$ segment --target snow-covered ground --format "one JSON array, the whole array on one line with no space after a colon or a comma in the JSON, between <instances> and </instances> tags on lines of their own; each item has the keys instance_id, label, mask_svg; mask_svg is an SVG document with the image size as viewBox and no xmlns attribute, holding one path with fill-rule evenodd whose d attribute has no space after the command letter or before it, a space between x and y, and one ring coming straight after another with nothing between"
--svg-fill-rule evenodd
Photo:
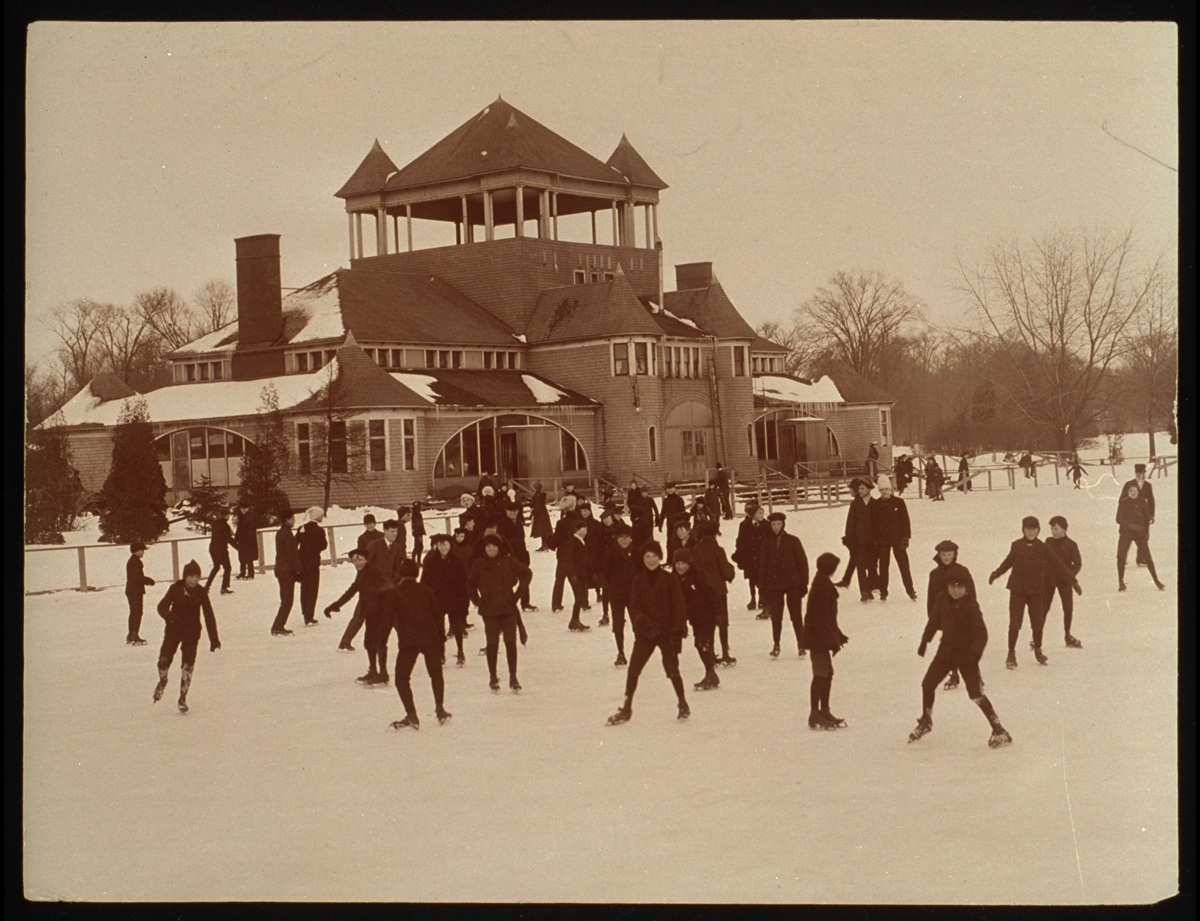
<instances>
[{"instance_id":1,"label":"snow-covered ground","mask_svg":"<svg viewBox=\"0 0 1200 921\"><path fill-rule=\"evenodd\" d=\"M915 656L925 608L904 598L894 567L891 600L866 604L843 592L840 622L851 641L836 660L831 704L850 728L817 734L806 727L810 665L797 659L785 622L785 656L770 660L770 623L754 619L740 575L731 592L731 642L738 661L715 692L690 692L703 671L688 640L682 660L693 716L680 724L657 657L644 671L629 725L604 725L621 699L625 670L614 667L611 632L569 633L565 615L549 613L553 555L534 553L534 604L520 667L523 692L489 692L480 629L469 636L467 666L447 668L448 725L438 726L423 667L412 675L422 729L395 733L387 726L402 713L394 688L367 691L355 682L366 657L334 652L349 609L314 627L284 639L268 636L277 598L272 577L234 583L236 595L214 598L224 648L211 654L202 638L188 715L177 713L178 658L164 702L150 703L161 624L153 609L166 584L149 589L143 648L124 646L126 607L120 588L27 596L24 623L24 884L30 898L78 900L302 900L1084 904L1154 902L1177 890L1176 579L1176 478L1154 481L1159 507L1151 543L1168 592L1159 593L1131 560L1126 594L1115 592L1116 483L1106 476L1086 490L1057 487L949 495L943 504L910 499L914 577L922 597L935 542L952 537L975 576L991 637L982 665L988 694L1015 741L1009 749L989 750L987 723L962 690L938 693L934 733L909 746L927 659ZM1047 620L1047 668L1033 663L1026 627L1018 644L1019 670L1004 670L1006 599L1002 581L985 584L1026 515L1065 514L1085 559L1073 630L1085 648L1064 649L1058 605ZM801 536L810 557L839 547L845 508L791 513L788 528ZM321 607L351 582L350 568L323 569ZM150 551L147 570L168 579L171 565ZM67 554L26 554L27 576L35 578L42 560ZM720 539L732 550L733 526Z\"/></svg>"}]
</instances>

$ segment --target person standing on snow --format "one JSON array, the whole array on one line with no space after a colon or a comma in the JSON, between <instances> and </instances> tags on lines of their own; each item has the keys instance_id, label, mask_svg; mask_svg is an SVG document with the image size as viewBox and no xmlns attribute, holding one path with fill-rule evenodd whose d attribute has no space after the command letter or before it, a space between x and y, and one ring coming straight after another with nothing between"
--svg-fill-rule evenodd
<instances>
[{"instance_id":1,"label":"person standing on snow","mask_svg":"<svg viewBox=\"0 0 1200 921\"><path fill-rule=\"evenodd\" d=\"M301 579L301 564L292 527L295 521L295 514L289 510L285 512L275 536L275 554L274 575L279 586L280 605L271 629L272 636L290 636L294 632L285 627L295 599L295 583Z\"/></svg>"},{"instance_id":2,"label":"person standing on snow","mask_svg":"<svg viewBox=\"0 0 1200 921\"><path fill-rule=\"evenodd\" d=\"M397 654L394 673L396 688L406 716L390 725L395 729L419 729L419 720L411 687L411 675L418 657L423 657L425 668L430 679L435 705L435 714L439 723L445 723L452 715L444 708L444 678L442 670L445 636L441 625L442 618L432 591L417 581L418 565L413 560L405 558L400 561L398 569L399 582L396 592L395 616L393 623L397 639Z\"/></svg>"},{"instance_id":3,"label":"person standing on snow","mask_svg":"<svg viewBox=\"0 0 1200 921\"><path fill-rule=\"evenodd\" d=\"M482 539L483 555L474 563L468 577L468 591L484 622L486 641L485 649L489 671L489 688L498 692L500 685L497 673L499 642L503 636L510 678L509 687L516 692L522 689L517 677L518 656L516 643L519 617L518 602L523 586L527 585L532 576L532 571L510 554L502 556L503 539L496 535L487 535Z\"/></svg>"},{"instance_id":4,"label":"person standing on snow","mask_svg":"<svg viewBox=\"0 0 1200 921\"><path fill-rule=\"evenodd\" d=\"M1141 498L1136 484L1130 484L1119 501L1115 520L1119 526L1119 534L1117 550L1117 564L1119 583L1118 590L1124 592L1126 588L1124 577L1129 546L1133 542L1143 555L1155 585L1160 590L1165 590L1165 584L1158 580L1155 566L1148 544L1148 530L1151 519L1145 501Z\"/></svg>"},{"instance_id":5,"label":"person standing on snow","mask_svg":"<svg viewBox=\"0 0 1200 921\"><path fill-rule=\"evenodd\" d=\"M935 566L929 575L926 600L927 612L927 619L933 619L935 602L946 591L946 571L952 565L958 564L963 571L962 575L968 588L970 597L976 598L975 586L969 570L958 562L958 545L951 540L943 540L935 546ZM957 667L952 667L943 689L951 690L959 687L960 679Z\"/></svg>"},{"instance_id":6,"label":"person standing on snow","mask_svg":"<svg viewBox=\"0 0 1200 921\"><path fill-rule=\"evenodd\" d=\"M830 690L834 673L832 659L849 639L839 629L837 618L838 592L831 579L840 561L833 553L822 553L816 561L816 572L808 595L807 612L801 634L801 646L809 651L812 668L812 680L810 686L810 713L808 723L810 729L832 730L846 727L846 721L831 713L829 705Z\"/></svg>"},{"instance_id":7,"label":"person standing on snow","mask_svg":"<svg viewBox=\"0 0 1200 921\"><path fill-rule=\"evenodd\" d=\"M1046 545L1065 565L1073 577L1077 578L1082 566L1081 555L1077 544L1067 535L1068 523L1064 516L1059 515L1050 518L1052 537L1046 541ZM1046 592L1047 615L1056 591L1062 602L1065 644L1070 648L1082 648L1082 643L1072 635L1071 629L1073 618L1073 594L1069 582L1059 579L1048 584Z\"/></svg>"},{"instance_id":8,"label":"person standing on snow","mask_svg":"<svg viewBox=\"0 0 1200 921\"><path fill-rule=\"evenodd\" d=\"M745 518L740 522L734 552L731 558L742 572L749 586L751 599L747 605L747 611L762 607L762 602L756 598L757 592L756 576L759 550L767 529L766 512L753 500L744 505ZM767 619L765 612L758 615L759 619Z\"/></svg>"},{"instance_id":9,"label":"person standing on snow","mask_svg":"<svg viewBox=\"0 0 1200 921\"><path fill-rule=\"evenodd\" d=\"M877 545L875 515L871 493L871 483L857 476L849 483L854 496L849 505L842 544L848 549L850 558L842 579L836 586L840 588L849 588L853 574L857 569L860 598L863 602L872 601L878 578L876 570Z\"/></svg>"},{"instance_id":10,"label":"person standing on snow","mask_svg":"<svg viewBox=\"0 0 1200 921\"><path fill-rule=\"evenodd\" d=\"M1147 520L1146 525L1145 537L1148 545L1149 531L1149 525L1154 524L1156 504L1152 485L1146 480L1146 464L1137 462L1134 466L1135 477L1122 485L1121 496L1126 496L1131 486L1137 489L1137 497L1145 506ZM1135 562L1137 566L1144 568L1147 564L1146 557L1139 546L1136 553Z\"/></svg>"},{"instance_id":11,"label":"person standing on snow","mask_svg":"<svg viewBox=\"0 0 1200 921\"><path fill-rule=\"evenodd\" d=\"M725 667L733 666L737 661L730 653L729 646L728 583L732 582L737 571L727 558L724 550L717 541L718 523L713 519L701 523L697 528L698 540L691 549L698 580L707 597L714 616L722 651L718 663Z\"/></svg>"},{"instance_id":12,"label":"person standing on snow","mask_svg":"<svg viewBox=\"0 0 1200 921\"><path fill-rule=\"evenodd\" d=\"M907 596L913 601L917 600L910 569L907 549L911 536L911 525L905 500L893 495L891 484L886 474L881 474L876 486L880 494L879 499L873 502L875 535L878 560L878 585L881 601L886 601L888 596L890 559L894 555Z\"/></svg>"},{"instance_id":13,"label":"person standing on snow","mask_svg":"<svg viewBox=\"0 0 1200 921\"><path fill-rule=\"evenodd\" d=\"M801 643L803 620L803 598L807 592L809 575L807 557L799 538L785 531L786 514L774 511L768 518L770 531L764 538L759 557L758 584L772 626L773 646L769 656L775 658L779 657L783 609L786 602L796 637L799 657L804 658L805 651Z\"/></svg>"},{"instance_id":14,"label":"person standing on snow","mask_svg":"<svg viewBox=\"0 0 1200 921\"><path fill-rule=\"evenodd\" d=\"M217 513L211 524L209 552L213 565L204 588L209 590L219 570L223 570L221 594L233 594L230 588L231 570L231 563L228 546L234 541L234 534L228 522L229 510L222 508Z\"/></svg>"},{"instance_id":15,"label":"person standing on snow","mask_svg":"<svg viewBox=\"0 0 1200 921\"><path fill-rule=\"evenodd\" d=\"M321 523L324 517L324 511L318 507L311 507L307 513L308 522L299 530L297 537L297 548L300 561L300 599L304 625L309 626L316 625L316 604L319 591L321 554L328 548L328 541Z\"/></svg>"},{"instance_id":16,"label":"person standing on snow","mask_svg":"<svg viewBox=\"0 0 1200 921\"><path fill-rule=\"evenodd\" d=\"M126 644L135 646L146 645L146 641L140 637L140 630L143 614L145 587L155 585L155 580L144 575L143 559L147 548L143 542L133 542L130 546L130 555L126 565L126 578L125 593L129 608Z\"/></svg>"}]
</instances>

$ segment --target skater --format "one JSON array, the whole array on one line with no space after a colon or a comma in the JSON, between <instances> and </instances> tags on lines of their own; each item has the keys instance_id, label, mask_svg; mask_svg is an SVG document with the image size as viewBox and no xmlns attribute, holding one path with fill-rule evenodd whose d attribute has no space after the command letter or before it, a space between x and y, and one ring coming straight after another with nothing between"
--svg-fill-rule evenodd
<instances>
[{"instance_id":1,"label":"skater","mask_svg":"<svg viewBox=\"0 0 1200 921\"><path fill-rule=\"evenodd\" d=\"M872 441L869 446L866 462L864 468L868 481L874 481L878 475L879 458L878 441Z\"/></svg>"},{"instance_id":2,"label":"skater","mask_svg":"<svg viewBox=\"0 0 1200 921\"><path fill-rule=\"evenodd\" d=\"M690 716L690 708L687 702L678 661L683 639L687 636L687 611L678 577L662 568L662 546L655 541L649 541L640 548L641 563L632 579L629 610L635 637L626 679L624 700L620 707L608 720L609 726L627 722L632 716L632 702L640 675L655 649L659 649L665 674L676 692L678 704L677 719L684 720Z\"/></svg>"},{"instance_id":3,"label":"skater","mask_svg":"<svg viewBox=\"0 0 1200 921\"><path fill-rule=\"evenodd\" d=\"M560 516L549 544L556 554L556 567L551 599L551 612L563 611L563 594L566 581L566 573L564 568L563 557L568 541L574 533L574 523L583 516L578 508L579 500L572 494L562 498L559 503Z\"/></svg>"},{"instance_id":4,"label":"skater","mask_svg":"<svg viewBox=\"0 0 1200 921\"><path fill-rule=\"evenodd\" d=\"M532 513L532 523L530 533L530 537L540 541L537 551L543 553L552 549L547 542L553 533L553 529L549 514L546 507L547 497L542 483L539 479L532 484L533 492L530 502Z\"/></svg>"},{"instance_id":5,"label":"skater","mask_svg":"<svg viewBox=\"0 0 1200 921\"><path fill-rule=\"evenodd\" d=\"M412 510L410 506L400 506L397 510L396 519L399 525L398 540L402 557L406 558L409 556L407 548L407 525L412 521Z\"/></svg>"},{"instance_id":6,"label":"skater","mask_svg":"<svg viewBox=\"0 0 1200 921\"><path fill-rule=\"evenodd\" d=\"M422 504L418 501L414 501L411 507L411 528L413 539L413 546L411 557L415 562L420 563L424 548L424 540L426 533L422 512Z\"/></svg>"},{"instance_id":7,"label":"skater","mask_svg":"<svg viewBox=\"0 0 1200 921\"><path fill-rule=\"evenodd\" d=\"M769 656L775 658L779 657L783 610L785 599L796 638L799 657L804 658L805 651L800 641L803 623L803 598L807 592L809 574L807 557L799 538L785 531L786 515L781 512L773 512L768 518L770 531L765 537L760 553L758 583L772 626L773 646Z\"/></svg>"},{"instance_id":8,"label":"skater","mask_svg":"<svg viewBox=\"0 0 1200 921\"><path fill-rule=\"evenodd\" d=\"M626 494L626 506L629 512L631 522L640 517L648 517L652 532L658 513L658 508L652 497L641 490L636 480L632 480ZM640 507L642 511L640 516L635 510Z\"/></svg>"},{"instance_id":9,"label":"skater","mask_svg":"<svg viewBox=\"0 0 1200 921\"><path fill-rule=\"evenodd\" d=\"M945 477L944 471L934 458L930 457L926 463L926 474L930 497L932 501L944 501L943 488Z\"/></svg>"},{"instance_id":10,"label":"skater","mask_svg":"<svg viewBox=\"0 0 1200 921\"><path fill-rule=\"evenodd\" d=\"M567 629L576 632L588 632L591 628L580 620L580 613L587 603L587 586L590 579L590 556L586 543L590 520L585 517L573 519L572 535L564 540L559 561L561 565L564 578L569 582L573 593L573 610Z\"/></svg>"},{"instance_id":11,"label":"skater","mask_svg":"<svg viewBox=\"0 0 1200 921\"><path fill-rule=\"evenodd\" d=\"M1064 516L1058 515L1049 520L1052 536L1045 544L1066 567L1073 577L1077 578L1082 566L1081 555L1077 544L1067 535L1068 523ZM1047 616L1056 590L1062 602L1065 645L1070 648L1082 648L1082 643L1071 634L1073 615L1073 595L1068 582L1052 579L1046 590L1046 600Z\"/></svg>"},{"instance_id":12,"label":"skater","mask_svg":"<svg viewBox=\"0 0 1200 921\"><path fill-rule=\"evenodd\" d=\"M676 493L676 483L668 481L665 485L666 494L664 495L657 519L657 528L662 531L666 525L673 528L674 519L686 513L684 498Z\"/></svg>"},{"instance_id":13,"label":"skater","mask_svg":"<svg viewBox=\"0 0 1200 921\"><path fill-rule=\"evenodd\" d=\"M618 654L613 666L627 665L624 643L626 616L633 576L638 565L633 550L633 538L631 530L623 521L614 523L615 544L609 548L603 566L606 597L610 603L611 623Z\"/></svg>"},{"instance_id":14,"label":"skater","mask_svg":"<svg viewBox=\"0 0 1200 921\"><path fill-rule=\"evenodd\" d=\"M1135 487L1138 491L1138 498L1145 506L1147 519L1145 536L1148 546L1149 532L1149 525L1154 524L1155 514L1155 499L1152 486L1146 479L1146 465L1138 462L1134 467L1135 477L1124 484L1121 491L1122 496L1127 495L1130 487ZM1136 551L1135 562L1137 566L1144 567L1148 564L1140 546Z\"/></svg>"},{"instance_id":15,"label":"skater","mask_svg":"<svg viewBox=\"0 0 1200 921\"><path fill-rule=\"evenodd\" d=\"M968 569L958 562L958 545L951 540L943 540L935 546L935 568L930 571L926 598L927 618L933 618L935 602L946 590L945 573L951 565L958 564L963 571L970 598L977 599L975 585ZM943 690L951 690L959 687L960 679L957 667L952 667Z\"/></svg>"},{"instance_id":16,"label":"skater","mask_svg":"<svg viewBox=\"0 0 1200 921\"><path fill-rule=\"evenodd\" d=\"M955 666L961 673L970 698L980 709L988 720L992 730L988 743L990 747L997 748L1011 743L1012 737L1001 724L988 698L983 694L979 663L988 639L987 629L977 601L967 593L969 576L960 566L952 565L945 572L947 590L935 600L934 612L928 620L918 648L918 655L923 657L936 632L941 629L942 635L938 649L922 682L922 713L914 730L909 737L909 742L915 742L932 730L932 712L937 686Z\"/></svg>"},{"instance_id":17,"label":"skater","mask_svg":"<svg viewBox=\"0 0 1200 921\"><path fill-rule=\"evenodd\" d=\"M739 524L732 560L742 572L749 586L750 598L746 610L754 610L763 606L757 598L756 574L759 550L767 529L766 513L757 502L752 500L744 506L745 517ZM765 619L766 614L759 614L759 619Z\"/></svg>"},{"instance_id":18,"label":"skater","mask_svg":"<svg viewBox=\"0 0 1200 921\"><path fill-rule=\"evenodd\" d=\"M687 514L685 513L676 517L675 521L671 523L669 532L667 536L667 552L669 557L673 557L675 550L685 547L691 549L695 546L692 534L692 525Z\"/></svg>"},{"instance_id":19,"label":"skater","mask_svg":"<svg viewBox=\"0 0 1200 921\"><path fill-rule=\"evenodd\" d=\"M432 540L433 546L423 562L420 581L431 589L436 600L440 616L449 620L449 633L455 640L457 649L456 664L460 667L466 664L463 643L466 632L466 621L469 608L469 597L467 589L467 572L461 560L452 551L452 540L448 534L435 534Z\"/></svg>"},{"instance_id":20,"label":"skater","mask_svg":"<svg viewBox=\"0 0 1200 921\"><path fill-rule=\"evenodd\" d=\"M715 619L722 652L719 662L724 668L736 664L736 659L731 656L729 646L728 583L732 582L736 572L716 538L718 526L717 520L710 520L702 523L698 529L698 538L692 553L699 583L706 594Z\"/></svg>"},{"instance_id":21,"label":"skater","mask_svg":"<svg viewBox=\"0 0 1200 921\"><path fill-rule=\"evenodd\" d=\"M630 506L630 517L633 546L637 548L652 538L656 519L656 511L654 506L647 496L647 501Z\"/></svg>"},{"instance_id":22,"label":"skater","mask_svg":"<svg viewBox=\"0 0 1200 921\"><path fill-rule=\"evenodd\" d=\"M321 554L329 545L324 529L320 523L324 517L324 511L318 507L313 507L307 510L308 521L297 533L297 549L300 561L300 602L304 625L311 626L318 624L315 613L317 599L319 591Z\"/></svg>"},{"instance_id":23,"label":"skater","mask_svg":"<svg viewBox=\"0 0 1200 921\"><path fill-rule=\"evenodd\" d=\"M1033 636L1035 658L1040 665L1046 665L1048 661L1041 648L1046 609L1045 589L1051 581L1065 580L1077 594L1081 594L1079 583L1059 558L1050 551L1038 538L1040 524L1035 516L1027 516L1022 521L1023 537L1012 542L1009 553L1001 564L989 577L989 585L1011 568L1011 573L1005 587L1010 591L1009 606L1008 651L1006 666L1010 669L1017 668L1015 646L1024 618L1024 612L1027 607Z\"/></svg>"},{"instance_id":24,"label":"skater","mask_svg":"<svg viewBox=\"0 0 1200 921\"><path fill-rule=\"evenodd\" d=\"M521 506L514 501L505 501L503 505L504 515L495 524L496 532L504 541L509 551L522 563L528 567L531 563L531 557L527 547L524 529L521 519ZM526 584L520 599L521 610L527 612L535 612L539 609L531 603L529 595L530 586Z\"/></svg>"},{"instance_id":25,"label":"skater","mask_svg":"<svg viewBox=\"0 0 1200 921\"><path fill-rule=\"evenodd\" d=\"M368 623L368 638L370 638L373 624L377 625L379 621L370 619L377 614L383 602L384 581L377 570L368 568L368 552L354 547L347 555L356 572L355 579L349 588L334 602L324 609L325 616L331 617L333 612L338 611L357 594L358 598L353 619ZM377 673L372 660L372 665L367 676L360 680L367 684L366 679L372 677ZM354 651L352 646L342 645L339 649ZM370 659L370 650L368 645L368 655Z\"/></svg>"},{"instance_id":26,"label":"skater","mask_svg":"<svg viewBox=\"0 0 1200 921\"><path fill-rule=\"evenodd\" d=\"M368 584L370 591L362 596L365 625L364 643L368 658L368 672L356 679L367 687L385 687L389 683L387 646L395 616L396 590L399 580L399 563L405 559L404 547L399 538L401 524L395 519L388 519L383 524L383 538L373 541L367 548L368 566L372 572Z\"/></svg>"},{"instance_id":27,"label":"skater","mask_svg":"<svg viewBox=\"0 0 1200 921\"><path fill-rule=\"evenodd\" d=\"M811 653L812 679L810 686L810 713L808 721L809 728L815 730L833 730L846 727L846 722L830 712L829 698L833 675L832 659L849 639L839 629L837 618L838 592L831 578L840 562L839 558L831 553L823 553L818 557L807 604L807 611L801 635L801 645Z\"/></svg>"},{"instance_id":28,"label":"skater","mask_svg":"<svg viewBox=\"0 0 1200 921\"><path fill-rule=\"evenodd\" d=\"M228 546L235 540L233 532L228 522L229 510L219 509L211 525L209 551L213 566L205 584L206 592L210 589L218 571L223 570L221 594L230 594L231 564Z\"/></svg>"},{"instance_id":29,"label":"skater","mask_svg":"<svg viewBox=\"0 0 1200 921\"><path fill-rule=\"evenodd\" d=\"M958 470L959 479L958 490L964 493L972 490L972 485L970 475L970 469L967 456L965 454L959 459Z\"/></svg>"},{"instance_id":30,"label":"skater","mask_svg":"<svg viewBox=\"0 0 1200 921\"><path fill-rule=\"evenodd\" d=\"M129 612L126 645L142 646L147 644L140 636L140 627L143 615L145 586L155 586L155 580L144 575L143 559L147 548L143 542L133 542L130 546L130 555L126 565L126 575L125 594L128 602Z\"/></svg>"},{"instance_id":31,"label":"skater","mask_svg":"<svg viewBox=\"0 0 1200 921\"><path fill-rule=\"evenodd\" d=\"M907 455L901 455L895 462L896 493L902 496L907 486L912 479L914 474L912 459Z\"/></svg>"},{"instance_id":32,"label":"skater","mask_svg":"<svg viewBox=\"0 0 1200 921\"><path fill-rule=\"evenodd\" d=\"M850 483L851 492L855 495L849 506L842 543L849 550L849 561L842 579L838 584L838 588L849 588L853 574L857 569L860 600L864 602L872 601L878 578L876 570L877 561L876 516L871 493L871 483L857 476Z\"/></svg>"},{"instance_id":33,"label":"skater","mask_svg":"<svg viewBox=\"0 0 1200 921\"><path fill-rule=\"evenodd\" d=\"M239 572L238 579L253 580L255 576L255 565L258 560L257 517L252 509L244 501L239 503L239 511L234 541L237 548L239 559Z\"/></svg>"},{"instance_id":34,"label":"skater","mask_svg":"<svg viewBox=\"0 0 1200 921\"><path fill-rule=\"evenodd\" d=\"M604 561L615 541L614 525L616 520L615 511L611 505L604 505L599 520L590 527L585 541L589 554L590 585L596 589L597 597L601 604L602 614L597 626L604 627L610 625L610 603L604 575Z\"/></svg>"},{"instance_id":35,"label":"skater","mask_svg":"<svg viewBox=\"0 0 1200 921\"><path fill-rule=\"evenodd\" d=\"M1074 484L1074 489L1080 489L1080 481L1082 476L1086 474L1086 469L1081 463L1077 453L1073 453L1069 462L1068 471Z\"/></svg>"},{"instance_id":36,"label":"skater","mask_svg":"<svg viewBox=\"0 0 1200 921\"><path fill-rule=\"evenodd\" d=\"M703 678L693 686L697 690L709 690L719 688L719 678L715 670L714 637L717 621L710 593L702 584L691 551L682 547L672 559L672 572L678 577L685 604L688 622L692 629L695 647L705 670Z\"/></svg>"},{"instance_id":37,"label":"skater","mask_svg":"<svg viewBox=\"0 0 1200 921\"><path fill-rule=\"evenodd\" d=\"M418 657L423 656L425 668L431 682L436 717L439 723L444 723L452 716L444 707L444 680L442 668L445 637L437 603L431 590L417 581L418 565L413 560L405 558L400 561L398 569L399 584L396 590L395 616L393 623L397 639L397 654L394 671L396 688L406 716L390 725L395 729L419 729L419 720L411 687L411 675Z\"/></svg>"},{"instance_id":38,"label":"skater","mask_svg":"<svg viewBox=\"0 0 1200 921\"><path fill-rule=\"evenodd\" d=\"M891 483L886 474L880 474L877 485L880 498L873 503L876 546L878 557L878 584L881 602L888 599L890 558L894 555L905 591L911 601L919 600L913 585L907 550L911 536L911 524L905 500L893 495Z\"/></svg>"},{"instance_id":39,"label":"skater","mask_svg":"<svg viewBox=\"0 0 1200 921\"><path fill-rule=\"evenodd\" d=\"M201 612L210 644L210 651L214 652L221 648L215 616L206 590L200 586L202 571L199 563L192 559L183 567L183 580L173 583L157 606L157 611L166 623L163 640L157 664L159 679L153 694L153 700L156 704L162 697L168 681L169 670L177 650L181 649L181 677L178 709L185 714L188 710L187 697L195 666L197 647L201 632Z\"/></svg>"},{"instance_id":40,"label":"skater","mask_svg":"<svg viewBox=\"0 0 1200 921\"><path fill-rule=\"evenodd\" d=\"M338 652L353 652L355 647L351 644L366 620L362 608L362 596L360 595L351 618L347 625L338 645ZM377 529L376 517L372 513L368 513L363 516L364 531L357 537L356 548L362 555L365 561L370 543L382 538L382 534ZM329 615L329 608L326 608L326 614Z\"/></svg>"},{"instance_id":41,"label":"skater","mask_svg":"<svg viewBox=\"0 0 1200 921\"><path fill-rule=\"evenodd\" d=\"M722 517L726 520L733 520L732 490L729 475L721 463L717 461L716 468L716 485L722 513Z\"/></svg>"},{"instance_id":42,"label":"skater","mask_svg":"<svg viewBox=\"0 0 1200 921\"><path fill-rule=\"evenodd\" d=\"M1147 536L1150 519L1146 503L1140 496L1138 486L1134 483L1130 483L1119 501L1115 520L1119 526L1119 534L1117 550L1118 591L1127 591L1124 577L1129 546L1133 542L1143 555L1155 585L1160 590L1165 590L1165 584L1158 580L1155 565L1148 544Z\"/></svg>"},{"instance_id":43,"label":"skater","mask_svg":"<svg viewBox=\"0 0 1200 921\"><path fill-rule=\"evenodd\" d=\"M280 605L271 629L272 636L291 636L294 632L287 628L286 624L294 603L296 581L300 580L301 564L297 549L296 540L292 530L295 520L295 513L289 510L284 513L275 537L275 555L274 574L279 587Z\"/></svg>"},{"instance_id":44,"label":"skater","mask_svg":"<svg viewBox=\"0 0 1200 921\"><path fill-rule=\"evenodd\" d=\"M468 589L471 599L477 606L485 625L487 663L489 670L489 687L496 692L500 687L497 671L499 642L503 635L510 678L509 687L516 692L522 688L517 678L517 627L519 616L517 604L523 588L532 577L532 570L511 556L501 556L502 539L495 535L488 535L483 540L484 554L473 566L468 578Z\"/></svg>"}]
</instances>

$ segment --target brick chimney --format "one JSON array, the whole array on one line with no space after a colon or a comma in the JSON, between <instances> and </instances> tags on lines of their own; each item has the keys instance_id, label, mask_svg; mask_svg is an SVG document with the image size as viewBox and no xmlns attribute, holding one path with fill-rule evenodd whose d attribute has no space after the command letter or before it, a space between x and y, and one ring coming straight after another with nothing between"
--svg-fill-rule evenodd
<instances>
[{"instance_id":1,"label":"brick chimney","mask_svg":"<svg viewBox=\"0 0 1200 921\"><path fill-rule=\"evenodd\" d=\"M711 262L699 262L687 264L676 265L676 289L681 290L703 288L709 285L713 279Z\"/></svg>"},{"instance_id":2,"label":"brick chimney","mask_svg":"<svg viewBox=\"0 0 1200 921\"><path fill-rule=\"evenodd\" d=\"M283 325L279 243L280 234L260 234L235 239L236 257L238 316L239 324L237 350L262 348L275 341L282 332Z\"/></svg>"}]
</instances>

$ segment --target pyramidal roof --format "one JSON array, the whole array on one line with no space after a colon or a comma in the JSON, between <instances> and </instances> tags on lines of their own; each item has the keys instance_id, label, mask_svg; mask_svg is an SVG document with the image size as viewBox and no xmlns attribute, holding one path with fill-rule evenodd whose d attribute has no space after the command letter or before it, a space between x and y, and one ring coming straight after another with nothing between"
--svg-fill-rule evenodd
<instances>
[{"instance_id":1,"label":"pyramidal roof","mask_svg":"<svg viewBox=\"0 0 1200 921\"><path fill-rule=\"evenodd\" d=\"M397 167L376 139L371 149L352 175L334 197L346 198L361 193L381 190L389 174L397 172Z\"/></svg>"},{"instance_id":2,"label":"pyramidal roof","mask_svg":"<svg viewBox=\"0 0 1200 921\"><path fill-rule=\"evenodd\" d=\"M606 164L619 171L630 182L636 185L659 189L667 189L667 185L649 166L628 140L624 133Z\"/></svg>"},{"instance_id":3,"label":"pyramidal roof","mask_svg":"<svg viewBox=\"0 0 1200 921\"><path fill-rule=\"evenodd\" d=\"M626 180L621 172L571 143L502 99L498 99L404 167L389 184L390 188L447 182L499 171L524 168L557 173L573 177L625 184ZM381 179L375 189L383 188Z\"/></svg>"}]
</instances>

